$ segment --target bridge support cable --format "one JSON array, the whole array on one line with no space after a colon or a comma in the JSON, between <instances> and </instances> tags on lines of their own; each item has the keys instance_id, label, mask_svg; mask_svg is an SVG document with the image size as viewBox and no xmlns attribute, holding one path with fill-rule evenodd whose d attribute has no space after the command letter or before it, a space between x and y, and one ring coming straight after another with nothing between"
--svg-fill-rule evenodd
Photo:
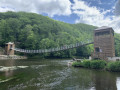
<instances>
[{"instance_id":1,"label":"bridge support cable","mask_svg":"<svg viewBox=\"0 0 120 90\"><path fill-rule=\"evenodd\" d=\"M13 50L17 52L26 53L48 53L60 51L66 50L79 47L81 46L85 46L91 44L93 44L93 42L89 43L85 43L81 42L79 43L73 44L61 46L61 47L54 48L46 49L30 50L23 49L17 48L10 48Z\"/></svg>"}]
</instances>

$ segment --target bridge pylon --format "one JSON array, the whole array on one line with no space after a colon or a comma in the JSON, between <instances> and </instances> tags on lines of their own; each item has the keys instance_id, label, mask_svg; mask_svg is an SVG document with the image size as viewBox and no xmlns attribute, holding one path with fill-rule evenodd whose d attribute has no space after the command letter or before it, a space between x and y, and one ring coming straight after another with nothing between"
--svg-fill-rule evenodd
<instances>
[{"instance_id":1,"label":"bridge pylon","mask_svg":"<svg viewBox=\"0 0 120 90\"><path fill-rule=\"evenodd\" d=\"M7 44L6 42L5 49L5 54L8 55L14 55L14 51L15 45L13 42L8 42Z\"/></svg>"},{"instance_id":2,"label":"bridge pylon","mask_svg":"<svg viewBox=\"0 0 120 90\"><path fill-rule=\"evenodd\" d=\"M95 58L100 59L107 60L109 56L110 57L115 57L115 53L114 42L114 31L111 27L107 27L103 26L104 27L101 27L97 29L94 30L94 52L92 56L93 60Z\"/></svg>"}]
</instances>

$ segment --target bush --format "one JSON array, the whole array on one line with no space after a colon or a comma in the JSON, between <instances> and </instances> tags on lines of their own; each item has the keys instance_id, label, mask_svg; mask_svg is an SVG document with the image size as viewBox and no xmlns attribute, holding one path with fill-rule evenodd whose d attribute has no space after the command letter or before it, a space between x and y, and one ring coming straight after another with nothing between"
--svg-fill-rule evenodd
<instances>
[{"instance_id":1,"label":"bush","mask_svg":"<svg viewBox=\"0 0 120 90\"><path fill-rule=\"evenodd\" d=\"M116 72L120 72L120 61L115 61L117 62L112 62L108 63L106 69L110 71Z\"/></svg>"},{"instance_id":2,"label":"bush","mask_svg":"<svg viewBox=\"0 0 120 90\"><path fill-rule=\"evenodd\" d=\"M83 63L83 67L88 68L90 68L90 65L91 61L89 60L84 60Z\"/></svg>"},{"instance_id":3,"label":"bush","mask_svg":"<svg viewBox=\"0 0 120 90\"><path fill-rule=\"evenodd\" d=\"M87 60L83 60L83 62L74 62L73 61L72 66L77 67L82 67L96 69L104 69L106 65L106 61L102 60L91 60L93 61Z\"/></svg>"},{"instance_id":4,"label":"bush","mask_svg":"<svg viewBox=\"0 0 120 90\"><path fill-rule=\"evenodd\" d=\"M94 60L90 62L90 68L95 69L104 69L106 65L106 61L102 60Z\"/></svg>"},{"instance_id":5,"label":"bush","mask_svg":"<svg viewBox=\"0 0 120 90\"><path fill-rule=\"evenodd\" d=\"M72 66L77 67L82 67L96 69L105 69L105 65L106 67L106 70L114 72L120 72L120 61L112 62L107 63L105 60L91 60L93 61L87 60L83 60L83 62L74 62L73 61ZM106 66L106 65L107 65L108 66Z\"/></svg>"},{"instance_id":6,"label":"bush","mask_svg":"<svg viewBox=\"0 0 120 90\"><path fill-rule=\"evenodd\" d=\"M72 66L77 67L83 67L83 66L82 62L74 62L73 61Z\"/></svg>"}]
</instances>

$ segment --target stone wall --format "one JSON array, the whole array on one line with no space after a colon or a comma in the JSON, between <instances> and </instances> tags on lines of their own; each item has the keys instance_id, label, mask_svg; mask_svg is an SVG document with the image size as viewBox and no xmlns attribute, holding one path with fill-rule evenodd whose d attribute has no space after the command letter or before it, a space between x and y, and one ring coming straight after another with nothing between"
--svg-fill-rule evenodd
<instances>
[{"instance_id":1,"label":"stone wall","mask_svg":"<svg viewBox=\"0 0 120 90\"><path fill-rule=\"evenodd\" d=\"M120 57L108 57L108 61L120 61Z\"/></svg>"}]
</instances>

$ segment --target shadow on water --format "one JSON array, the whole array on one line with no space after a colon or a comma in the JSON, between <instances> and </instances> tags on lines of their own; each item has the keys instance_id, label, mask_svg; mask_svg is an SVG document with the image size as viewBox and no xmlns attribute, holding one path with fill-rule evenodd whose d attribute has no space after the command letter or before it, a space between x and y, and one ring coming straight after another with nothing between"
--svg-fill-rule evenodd
<instances>
[{"instance_id":1,"label":"shadow on water","mask_svg":"<svg viewBox=\"0 0 120 90\"><path fill-rule=\"evenodd\" d=\"M117 90L116 82L117 76L116 74L111 72L102 71L96 72L97 71L94 72L92 77L95 84L95 89L98 90Z\"/></svg>"},{"instance_id":2,"label":"shadow on water","mask_svg":"<svg viewBox=\"0 0 120 90\"><path fill-rule=\"evenodd\" d=\"M0 72L0 81L6 79L13 78L8 81L0 83L0 90L119 90L120 82L120 73L115 73L103 71L93 70L86 69L80 68L69 67L68 68L67 63L69 60L19 60L13 61L15 60L9 61L0 61L0 66L8 67L13 66L29 66L26 68L21 68L13 69L8 71L8 75L7 78L5 72ZM12 72L12 74L9 73Z\"/></svg>"}]
</instances>

